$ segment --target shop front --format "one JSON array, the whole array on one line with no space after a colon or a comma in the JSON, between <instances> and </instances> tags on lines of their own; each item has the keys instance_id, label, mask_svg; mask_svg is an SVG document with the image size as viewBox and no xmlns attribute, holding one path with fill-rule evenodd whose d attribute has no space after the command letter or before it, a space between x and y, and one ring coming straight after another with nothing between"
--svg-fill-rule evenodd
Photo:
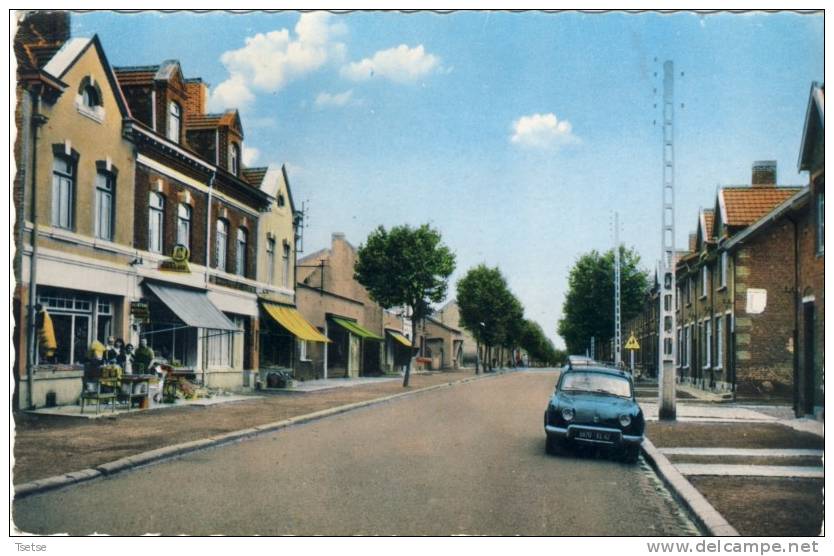
<instances>
[{"instance_id":1,"label":"shop front","mask_svg":"<svg viewBox=\"0 0 834 556\"><path fill-rule=\"evenodd\" d=\"M413 346L410 340L403 334L397 330L386 329L385 342L385 364L387 372L403 372L414 352Z\"/></svg>"},{"instance_id":2,"label":"shop front","mask_svg":"<svg viewBox=\"0 0 834 556\"><path fill-rule=\"evenodd\" d=\"M260 331L260 384L265 387L284 387L290 378L304 380L322 378L323 370L320 358L311 358L314 345L321 352L332 341L310 323L292 306L263 301L260 306L263 313L262 324Z\"/></svg>"},{"instance_id":3,"label":"shop front","mask_svg":"<svg viewBox=\"0 0 834 556\"><path fill-rule=\"evenodd\" d=\"M36 301L36 339L33 379L33 402L36 407L49 407L59 405L76 404L81 393L84 366L88 362L90 345L95 341L105 345L109 339L120 338L126 334L123 324L123 297L48 286L40 286Z\"/></svg>"},{"instance_id":4,"label":"shop front","mask_svg":"<svg viewBox=\"0 0 834 556\"><path fill-rule=\"evenodd\" d=\"M244 321L238 317L231 319L213 304L209 298L207 291L170 284L145 280L143 284L148 306L148 321L141 326L140 343L144 343L152 350L154 358L165 361L175 372L208 387L213 387L211 371L218 369L235 369L235 356L242 357L241 350L234 350L236 337L243 335Z\"/></svg>"},{"instance_id":5,"label":"shop front","mask_svg":"<svg viewBox=\"0 0 834 556\"><path fill-rule=\"evenodd\" d=\"M355 321L336 316L328 315L328 332L333 342L328 347L328 377L332 378L343 377L355 378L361 376L373 376L381 374L380 360L381 356L381 343L385 339L360 325Z\"/></svg>"}]
</instances>

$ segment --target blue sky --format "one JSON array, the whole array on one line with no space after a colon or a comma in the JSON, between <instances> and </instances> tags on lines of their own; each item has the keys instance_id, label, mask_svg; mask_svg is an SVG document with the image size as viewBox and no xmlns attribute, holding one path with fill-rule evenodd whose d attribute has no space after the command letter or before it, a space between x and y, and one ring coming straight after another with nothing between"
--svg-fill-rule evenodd
<instances>
[{"instance_id":1,"label":"blue sky","mask_svg":"<svg viewBox=\"0 0 834 556\"><path fill-rule=\"evenodd\" d=\"M295 201L309 200L310 209L304 244L308 253L329 244L331 232L343 232L356 245L377 225L432 223L457 254L458 266L449 289L471 267L482 262L500 267L531 317L561 346L556 330L571 266L583 252L612 246L612 211L620 211L622 242L639 250L646 268L653 268L659 254L661 151L657 109L662 93L662 61L672 58L676 68L677 244L682 247L695 225L698 207L711 207L718 185L749 183L752 161L777 159L781 184L800 184L807 180L795 170L810 83L823 80L823 16L773 13L697 15L461 12L447 15L429 13L271 14L119 14L99 12L73 15L74 35L99 34L112 65L144 65L178 58L187 77L203 77L212 87L211 108L241 107L247 156L252 165L287 163Z\"/></svg>"}]
</instances>

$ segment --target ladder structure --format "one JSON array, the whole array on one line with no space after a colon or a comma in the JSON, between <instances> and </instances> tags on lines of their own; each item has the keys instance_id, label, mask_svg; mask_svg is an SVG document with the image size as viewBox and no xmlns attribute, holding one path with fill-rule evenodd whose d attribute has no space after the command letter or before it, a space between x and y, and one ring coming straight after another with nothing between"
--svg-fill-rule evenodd
<instances>
[{"instance_id":1,"label":"ladder structure","mask_svg":"<svg viewBox=\"0 0 834 556\"><path fill-rule=\"evenodd\" d=\"M665 420L674 420L676 416L675 398L676 392L676 373L675 364L676 358L675 289L675 233L674 218L675 210L674 163L675 159L674 142L674 63L668 59L664 64L662 120L663 167L662 190L662 252L659 271L660 290L659 303L658 352L659 418Z\"/></svg>"}]
</instances>

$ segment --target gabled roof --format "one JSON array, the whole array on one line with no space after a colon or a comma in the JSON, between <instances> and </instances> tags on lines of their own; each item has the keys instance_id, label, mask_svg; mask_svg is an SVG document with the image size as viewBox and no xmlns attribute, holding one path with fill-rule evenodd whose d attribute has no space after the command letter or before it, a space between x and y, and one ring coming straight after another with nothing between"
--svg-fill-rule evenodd
<instances>
[{"instance_id":1,"label":"gabled roof","mask_svg":"<svg viewBox=\"0 0 834 556\"><path fill-rule=\"evenodd\" d=\"M150 84L153 80L160 66L146 66L118 67L114 68L118 80L121 85L126 86L141 84Z\"/></svg>"},{"instance_id":2,"label":"gabled roof","mask_svg":"<svg viewBox=\"0 0 834 556\"><path fill-rule=\"evenodd\" d=\"M701 209L699 217L699 223L702 241L712 241L714 234L714 226L715 214L713 209Z\"/></svg>"},{"instance_id":3,"label":"gabled roof","mask_svg":"<svg viewBox=\"0 0 834 556\"><path fill-rule=\"evenodd\" d=\"M54 56L61 48L62 42L44 42L25 44L16 43L14 44L19 66L18 71L24 71L43 68Z\"/></svg>"},{"instance_id":4,"label":"gabled roof","mask_svg":"<svg viewBox=\"0 0 834 556\"><path fill-rule=\"evenodd\" d=\"M824 85L813 82L811 86L803 131L798 164L799 171L809 170L811 162L810 159L814 151L814 144L821 130L824 139Z\"/></svg>"},{"instance_id":5,"label":"gabled roof","mask_svg":"<svg viewBox=\"0 0 834 556\"><path fill-rule=\"evenodd\" d=\"M58 50L55 53L43 67L44 71L55 77L60 79L81 55L86 49L92 43L93 39L89 38L76 37L69 40Z\"/></svg>"},{"instance_id":6,"label":"gabled roof","mask_svg":"<svg viewBox=\"0 0 834 556\"><path fill-rule=\"evenodd\" d=\"M223 113L195 114L187 114L185 124L188 129L212 129L223 126L233 128L243 136L242 126L237 109L230 109Z\"/></svg>"},{"instance_id":7,"label":"gabled roof","mask_svg":"<svg viewBox=\"0 0 834 556\"><path fill-rule=\"evenodd\" d=\"M802 207L810 198L810 187L794 188L794 192L773 208L742 231L736 234L728 241L722 247L728 251L738 244L743 242L756 234L791 211Z\"/></svg>"},{"instance_id":8,"label":"gabled roof","mask_svg":"<svg viewBox=\"0 0 834 556\"><path fill-rule=\"evenodd\" d=\"M802 188L798 187L746 187L724 187L719 190L719 200L722 222L728 226L748 226L766 214Z\"/></svg>"},{"instance_id":9,"label":"gabled roof","mask_svg":"<svg viewBox=\"0 0 834 556\"><path fill-rule=\"evenodd\" d=\"M83 38L79 37L70 39L52 55L48 62L42 68L44 72L60 80L66 73L78 60L90 46L95 48L101 62L117 104L122 116L130 116L130 111L114 72L107 59L98 37L95 35L91 38ZM46 48L36 54L44 58L49 54L50 48Z\"/></svg>"}]
</instances>

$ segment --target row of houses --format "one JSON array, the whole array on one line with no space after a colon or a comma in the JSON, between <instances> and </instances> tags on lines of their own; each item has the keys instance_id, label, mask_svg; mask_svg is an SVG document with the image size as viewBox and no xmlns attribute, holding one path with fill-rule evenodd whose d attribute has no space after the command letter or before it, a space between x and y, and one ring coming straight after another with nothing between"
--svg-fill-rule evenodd
<instances>
[{"instance_id":1,"label":"row of houses","mask_svg":"<svg viewBox=\"0 0 834 556\"><path fill-rule=\"evenodd\" d=\"M719 187L709 207L699 210L688 248L677 253L676 269L677 381L743 400L768 400L792 403L798 415L822 415L824 406L824 86L814 83L811 87L799 154L798 169L809 174L808 184L781 187L777 182L777 167L774 161L754 162L750 185ZM637 366L656 377L657 355L658 292L656 287L647 294L643 312L625 325L624 331L634 331L643 349L637 354Z\"/></svg>"},{"instance_id":2,"label":"row of houses","mask_svg":"<svg viewBox=\"0 0 834 556\"><path fill-rule=\"evenodd\" d=\"M17 65L14 203L16 214L13 301L16 397L19 408L74 403L80 394L83 367L91 343L115 337L137 346L143 343L206 386L230 389L251 388L273 369L287 370L300 380L392 372L416 354L426 367L445 368L461 365L463 336L456 324L429 317L413 332L404 311L387 311L375 304L352 276L356 249L336 233L330 248L299 259L299 236L303 215L295 204L286 167L247 167L243 161L245 130L238 110L207 112L208 84L198 77L186 77L178 60L133 67L111 67L99 38L71 37L68 12L29 12L21 19L14 43ZM38 337L47 315L58 347L46 350Z\"/></svg>"}]
</instances>

